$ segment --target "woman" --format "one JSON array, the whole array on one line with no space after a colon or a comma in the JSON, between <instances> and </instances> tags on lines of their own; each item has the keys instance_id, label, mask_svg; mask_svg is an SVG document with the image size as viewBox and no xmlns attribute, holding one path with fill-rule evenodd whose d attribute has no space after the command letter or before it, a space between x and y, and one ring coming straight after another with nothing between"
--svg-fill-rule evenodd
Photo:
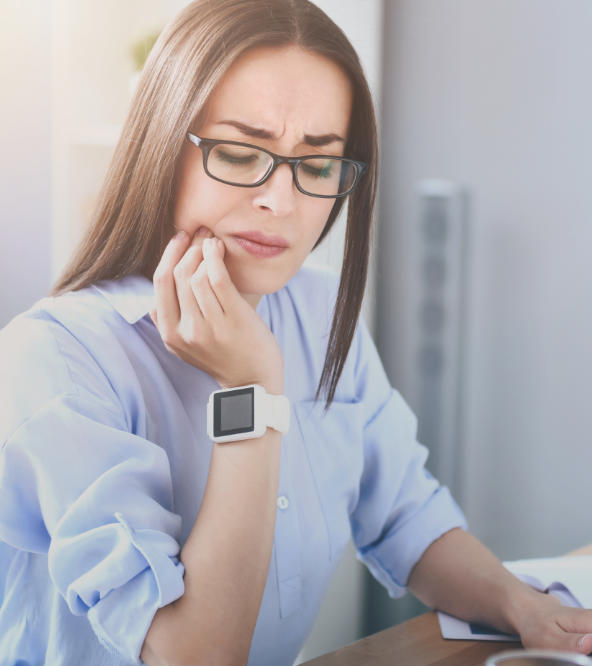
<instances>
[{"instance_id":1,"label":"woman","mask_svg":"<svg viewBox=\"0 0 592 666\"><path fill-rule=\"evenodd\" d=\"M306 0L199 0L184 9L162 34L147 64L113 160L89 234L50 297L11 322L1 334L3 387L0 494L0 651L2 663L39 664L180 664L289 664L294 660L312 625L324 591L351 533L361 558L394 597L409 588L428 604L520 634L524 644L591 651L592 611L566 609L518 581L466 530L463 516L447 492L423 468L427 452L415 440L415 418L389 384L365 326L357 321L365 282L377 158L372 104L357 57L340 30ZM327 235L346 197L350 196L343 268L339 283L323 272L301 268L306 255ZM264 420L261 433L240 410L246 385L252 386L250 409Z\"/></svg>"}]
</instances>

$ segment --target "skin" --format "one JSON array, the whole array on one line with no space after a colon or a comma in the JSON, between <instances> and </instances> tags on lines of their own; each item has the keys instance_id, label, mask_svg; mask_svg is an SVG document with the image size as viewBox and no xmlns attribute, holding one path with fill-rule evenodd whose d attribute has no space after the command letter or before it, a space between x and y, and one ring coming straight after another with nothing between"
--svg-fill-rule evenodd
<instances>
[{"instance_id":1,"label":"skin","mask_svg":"<svg viewBox=\"0 0 592 666\"><path fill-rule=\"evenodd\" d=\"M238 188L214 181L203 172L200 149L187 142L180 157L176 195L175 224L183 233L170 240L153 277L157 306L151 314L167 349L228 387L259 382L271 393L283 393L283 357L275 338L255 310L262 294L277 291L297 272L321 233L334 202L305 196L294 187L290 168L283 164L266 183L256 188ZM267 576L273 541L280 455L281 434L270 429L262 438L213 448L206 492L195 523L180 555L185 568L185 595L158 611L148 633L141 656L147 664L180 663L245 664ZM294 47L255 49L237 60L211 96L201 126L192 128L199 136L249 142L286 156L318 153L342 155L342 140L311 148L305 137L334 134L346 139L353 95L347 77L332 61ZM592 611L562 608L555 598L537 592L511 575L478 540L456 528L435 541L414 566L408 584L413 593L429 605L465 619L480 620L521 637L525 647L543 647L589 653L592 649ZM233 234L248 230L281 235L290 243L289 249L274 258L260 258L248 254L232 239ZM255 128L246 132L229 121Z\"/></svg>"},{"instance_id":2,"label":"skin","mask_svg":"<svg viewBox=\"0 0 592 666\"><path fill-rule=\"evenodd\" d=\"M203 172L200 150L187 142L180 159L176 192L175 225L186 234L171 239L153 277L157 305L151 315L168 350L208 373L223 386L260 383L271 393L283 393L283 358L276 340L255 310L261 295L279 289L296 273L321 233L334 202L306 196L295 188L289 167L283 164L265 184L256 188L238 188L216 182ZM193 528L179 555L185 567L184 596L157 611L143 645L142 658L148 664L246 664L267 575L273 544L279 476L281 434L269 428L262 438L213 448L205 494ZM235 62L212 95L201 126L193 128L200 137L232 139L257 144L283 155L320 153L342 155L343 140L312 147L306 137L332 134L346 138L352 97L349 81L338 67L326 59L295 48L254 49ZM231 235L246 229L281 235L290 243L289 249L274 258L256 258L237 246ZM257 138L242 130L226 121L239 122L256 130Z\"/></svg>"},{"instance_id":3,"label":"skin","mask_svg":"<svg viewBox=\"0 0 592 666\"><path fill-rule=\"evenodd\" d=\"M225 263L232 281L245 299L255 307L261 296L278 290L297 272L323 230L335 200L309 197L296 190L289 165L281 165L266 183L256 188L233 187L210 179L203 169L201 150L187 141L182 152L177 188L175 219L177 229L185 230L191 236L203 225L224 242L226 250ZM235 140L255 144L279 154L290 156L321 154L343 155L344 141L330 141L322 146L311 146L304 137L334 134L346 139L352 100L351 87L345 74L331 61L297 48L278 49L257 49L245 55L236 67L232 67L211 96L207 106L204 120L195 130L200 137ZM254 229L269 234L279 234L289 242L290 248L277 257L261 259L249 254L232 240L232 233ZM267 132L274 137L265 139L224 122L231 120Z\"/></svg>"},{"instance_id":4,"label":"skin","mask_svg":"<svg viewBox=\"0 0 592 666\"><path fill-rule=\"evenodd\" d=\"M168 349L186 361L206 371L224 387L258 382L280 392L283 385L283 360L277 343L255 310L262 294L276 292L298 271L323 229L335 201L307 196L296 189L290 165L281 165L265 183L255 188L236 187L213 180L204 172L201 150L187 140L183 148L178 169L174 216L176 228L186 234L172 239L154 275L157 310L151 314ZM348 78L336 64L324 57L293 47L255 49L243 55L226 74L209 99L201 124L193 129L200 137L235 140L255 144L282 155L325 154L342 155L351 113L352 93ZM253 230L282 236L290 246L278 256L261 258L251 255L234 240L233 234ZM319 137L327 137L320 146Z\"/></svg>"}]
</instances>

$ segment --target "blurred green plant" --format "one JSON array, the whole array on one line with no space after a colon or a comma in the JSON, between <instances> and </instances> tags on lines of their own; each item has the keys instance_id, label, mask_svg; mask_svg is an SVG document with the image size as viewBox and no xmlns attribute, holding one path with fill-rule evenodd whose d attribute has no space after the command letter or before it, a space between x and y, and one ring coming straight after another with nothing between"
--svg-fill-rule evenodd
<instances>
[{"instance_id":1,"label":"blurred green plant","mask_svg":"<svg viewBox=\"0 0 592 666\"><path fill-rule=\"evenodd\" d=\"M148 33L133 43L131 50L135 71L141 71L151 50L161 31L154 31L149 33Z\"/></svg>"}]
</instances>

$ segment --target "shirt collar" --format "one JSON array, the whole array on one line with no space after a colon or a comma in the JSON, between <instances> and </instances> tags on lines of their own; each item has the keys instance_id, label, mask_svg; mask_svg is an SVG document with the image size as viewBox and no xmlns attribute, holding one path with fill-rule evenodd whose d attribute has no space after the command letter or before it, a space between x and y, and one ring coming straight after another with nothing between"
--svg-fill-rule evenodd
<instances>
[{"instance_id":1,"label":"shirt collar","mask_svg":"<svg viewBox=\"0 0 592 666\"><path fill-rule=\"evenodd\" d=\"M154 308L155 304L153 283L147 278L141 275L130 275L120 279L101 281L92 286L100 292L117 312L130 324L134 324Z\"/></svg>"}]
</instances>

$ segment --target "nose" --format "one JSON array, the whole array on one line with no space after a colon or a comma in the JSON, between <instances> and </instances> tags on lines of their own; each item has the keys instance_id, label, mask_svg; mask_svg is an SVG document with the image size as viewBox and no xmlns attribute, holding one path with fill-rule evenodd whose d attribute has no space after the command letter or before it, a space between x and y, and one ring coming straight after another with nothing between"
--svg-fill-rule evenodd
<instances>
[{"instance_id":1,"label":"nose","mask_svg":"<svg viewBox=\"0 0 592 666\"><path fill-rule=\"evenodd\" d=\"M268 210L274 215L278 217L285 217L294 211L297 191L294 183L292 170L289 164L281 164L264 184L254 189L256 193L253 199L253 205L258 208Z\"/></svg>"}]
</instances>

